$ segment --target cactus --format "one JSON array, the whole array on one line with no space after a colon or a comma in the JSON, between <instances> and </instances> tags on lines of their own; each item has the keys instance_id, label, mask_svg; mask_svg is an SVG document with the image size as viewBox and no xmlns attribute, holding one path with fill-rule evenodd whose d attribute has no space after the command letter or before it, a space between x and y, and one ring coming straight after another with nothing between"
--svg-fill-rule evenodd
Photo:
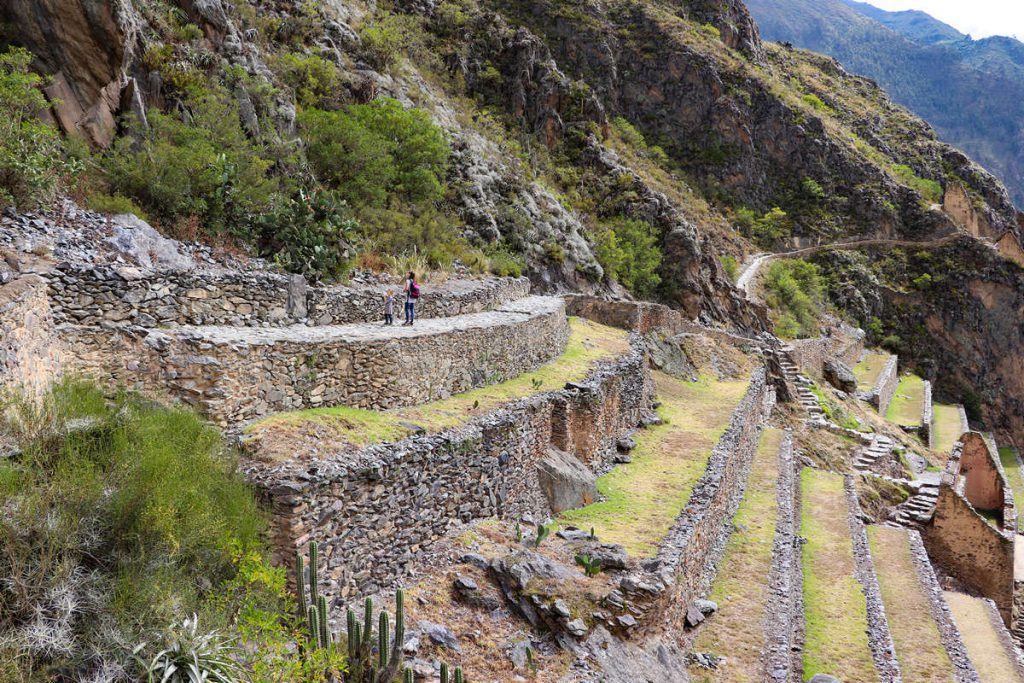
<instances>
[{"instance_id":1,"label":"cactus","mask_svg":"<svg viewBox=\"0 0 1024 683\"><path fill-rule=\"evenodd\" d=\"M447 663L442 662L440 665L440 683L449 683L449 671Z\"/></svg>"},{"instance_id":2,"label":"cactus","mask_svg":"<svg viewBox=\"0 0 1024 683\"><path fill-rule=\"evenodd\" d=\"M317 610L319 619L318 624L318 639L321 647L328 647L330 643L330 639L328 627L327 604L325 596L320 595L317 605Z\"/></svg>"},{"instance_id":3,"label":"cactus","mask_svg":"<svg viewBox=\"0 0 1024 683\"><path fill-rule=\"evenodd\" d=\"M457 667L454 671L453 683L464 683L463 673L461 667Z\"/></svg>"},{"instance_id":4,"label":"cactus","mask_svg":"<svg viewBox=\"0 0 1024 683\"><path fill-rule=\"evenodd\" d=\"M522 531L521 526L518 520L515 525L515 532L516 542L519 543L522 541Z\"/></svg>"},{"instance_id":5,"label":"cactus","mask_svg":"<svg viewBox=\"0 0 1024 683\"><path fill-rule=\"evenodd\" d=\"M382 611L379 616L378 639L378 648L379 666L382 670L387 668L389 659L389 621L387 612Z\"/></svg>"},{"instance_id":6,"label":"cactus","mask_svg":"<svg viewBox=\"0 0 1024 683\"><path fill-rule=\"evenodd\" d=\"M297 601L300 616L304 616L306 603L305 574L304 559L302 555L297 552L295 556L296 591L298 600Z\"/></svg>"},{"instance_id":7,"label":"cactus","mask_svg":"<svg viewBox=\"0 0 1024 683\"><path fill-rule=\"evenodd\" d=\"M602 561L598 558L592 558L591 556L584 554L579 554L575 556L575 562L583 568L586 576L591 577L597 576L601 570Z\"/></svg>"},{"instance_id":8,"label":"cactus","mask_svg":"<svg viewBox=\"0 0 1024 683\"><path fill-rule=\"evenodd\" d=\"M403 678L403 683L413 683L414 677L413 670L410 668L405 668Z\"/></svg>"},{"instance_id":9,"label":"cactus","mask_svg":"<svg viewBox=\"0 0 1024 683\"><path fill-rule=\"evenodd\" d=\"M318 577L318 543L314 541L309 543L309 554L310 558L309 567L309 582L310 598L309 602L314 605L318 603L319 594Z\"/></svg>"},{"instance_id":10,"label":"cactus","mask_svg":"<svg viewBox=\"0 0 1024 683\"><path fill-rule=\"evenodd\" d=\"M548 524L540 524L537 528L537 533L536 538L534 544L535 547L539 547L546 538L547 538L551 531L552 525Z\"/></svg>"}]
</instances>

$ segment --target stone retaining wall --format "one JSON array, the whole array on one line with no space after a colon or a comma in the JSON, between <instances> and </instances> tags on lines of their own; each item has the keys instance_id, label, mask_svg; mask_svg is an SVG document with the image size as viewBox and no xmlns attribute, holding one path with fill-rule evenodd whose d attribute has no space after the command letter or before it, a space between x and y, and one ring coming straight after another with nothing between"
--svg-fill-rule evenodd
<instances>
[{"instance_id":1,"label":"stone retaining wall","mask_svg":"<svg viewBox=\"0 0 1024 683\"><path fill-rule=\"evenodd\" d=\"M420 553L459 524L490 517L515 518L527 513L541 520L552 513L537 478L538 464L554 446L599 470L611 465L617 439L633 430L651 409L654 390L642 345L635 339L632 351L616 361L601 363L586 381L567 388L516 401L495 412L450 431L334 455L314 462L293 462L278 466L249 461L244 469L272 506L276 559L290 567L293 552L314 539L320 543L322 590L333 599L373 594L401 578Z\"/></svg>"},{"instance_id":2,"label":"stone retaining wall","mask_svg":"<svg viewBox=\"0 0 1024 683\"><path fill-rule=\"evenodd\" d=\"M1011 623L1014 582L1014 542L1016 534L1016 518L1009 487L1004 487L1000 494L1003 498L1003 532L997 529L978 513L963 492L967 484L960 475L960 464L966 441L961 441L955 447L941 481L935 511L931 521L921 531L930 558L944 571L996 603L1006 625ZM988 449L980 434L972 432L966 435L968 446Z\"/></svg>"},{"instance_id":3,"label":"stone retaining wall","mask_svg":"<svg viewBox=\"0 0 1024 683\"><path fill-rule=\"evenodd\" d=\"M660 304L645 302L623 301L612 301L589 295L565 295L567 314L583 317L608 326L636 331L643 336L656 329L669 333L681 332L683 327L690 322L681 312Z\"/></svg>"},{"instance_id":4,"label":"stone retaining wall","mask_svg":"<svg viewBox=\"0 0 1024 683\"><path fill-rule=\"evenodd\" d=\"M564 350L569 332L562 301L556 298L533 297L506 305L498 311L424 322L412 328L291 327L287 328L179 328L163 331L129 327L64 326L61 331L75 353L74 369L116 385L170 395L193 405L221 426L236 426L272 413L329 405L379 409L418 404L447 397L452 394L510 379L553 359Z\"/></svg>"},{"instance_id":5,"label":"stone retaining wall","mask_svg":"<svg viewBox=\"0 0 1024 683\"><path fill-rule=\"evenodd\" d=\"M803 594L800 548L798 541L800 525L799 481L792 443L792 431L787 431L779 448L779 474L776 487L778 514L773 545L772 564L768 579L769 594L766 613L772 617L765 620L765 646L762 656L764 680L770 683L788 683L802 678L802 657L804 625Z\"/></svg>"},{"instance_id":6,"label":"stone retaining wall","mask_svg":"<svg viewBox=\"0 0 1024 683\"><path fill-rule=\"evenodd\" d=\"M844 490L847 501L847 516L851 537L855 568L855 577L861 585L866 601L867 633L869 645L877 671L882 681L901 681L901 675L895 649L878 583L866 530L861 517L862 513L859 503L853 477L848 475L844 479Z\"/></svg>"},{"instance_id":7,"label":"stone retaining wall","mask_svg":"<svg viewBox=\"0 0 1024 683\"><path fill-rule=\"evenodd\" d=\"M731 531L730 521L741 501L746 481L764 424L774 403L774 392L763 367L754 371L747 392L734 411L729 426L713 450L704 473L693 489L688 502L661 544L650 570L619 582L629 600L631 613L641 615L644 630L667 626L679 633L683 632L687 609L694 600L708 593Z\"/></svg>"},{"instance_id":8,"label":"stone retaining wall","mask_svg":"<svg viewBox=\"0 0 1024 683\"><path fill-rule=\"evenodd\" d=\"M147 328L176 325L220 325L243 326L287 325L307 321L311 324L322 325L370 322L382 319L383 299L387 286L343 287L309 286L301 276L262 271L190 272L152 272L124 266L85 267L61 262L49 276L51 299L56 320L60 323L95 325L105 322L125 323ZM423 318L446 317L490 310L529 294L530 284L527 278L490 278L470 281L451 281L437 285L423 284L423 296L417 304L418 315ZM396 313L401 314L400 301Z\"/></svg>"},{"instance_id":9,"label":"stone retaining wall","mask_svg":"<svg viewBox=\"0 0 1024 683\"><path fill-rule=\"evenodd\" d=\"M800 368L816 377L821 378L824 371L824 365L828 360L836 359L852 368L858 361L864 349L864 332L844 324L836 330L829 330L827 334L815 338L794 340L787 343L791 348L790 354L794 361Z\"/></svg>"},{"instance_id":10,"label":"stone retaining wall","mask_svg":"<svg viewBox=\"0 0 1024 683\"><path fill-rule=\"evenodd\" d=\"M934 421L932 391L932 386L930 381L924 379L923 386L923 404L921 422L919 432L924 443L929 449L934 448Z\"/></svg>"},{"instance_id":11,"label":"stone retaining wall","mask_svg":"<svg viewBox=\"0 0 1024 683\"><path fill-rule=\"evenodd\" d=\"M939 583L919 532L915 530L907 530L910 552L920 585L929 602L929 612L938 629L942 643L954 669L954 680L958 683L982 683L970 658Z\"/></svg>"},{"instance_id":12,"label":"stone retaining wall","mask_svg":"<svg viewBox=\"0 0 1024 683\"><path fill-rule=\"evenodd\" d=\"M29 274L0 286L0 393L10 390L34 398L39 398L60 375L64 358L63 347L55 332L55 328L46 294L46 283L39 275Z\"/></svg>"},{"instance_id":13,"label":"stone retaining wall","mask_svg":"<svg viewBox=\"0 0 1024 683\"><path fill-rule=\"evenodd\" d=\"M898 371L898 359L896 355L890 355L868 398L869 403L875 407L881 415L885 415L899 382Z\"/></svg>"}]
</instances>

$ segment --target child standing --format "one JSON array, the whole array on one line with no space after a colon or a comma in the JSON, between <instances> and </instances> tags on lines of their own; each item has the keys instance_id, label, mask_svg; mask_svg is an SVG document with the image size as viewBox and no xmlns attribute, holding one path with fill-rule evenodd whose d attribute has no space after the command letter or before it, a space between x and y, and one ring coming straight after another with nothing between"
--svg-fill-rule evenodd
<instances>
[{"instance_id":1,"label":"child standing","mask_svg":"<svg viewBox=\"0 0 1024 683\"><path fill-rule=\"evenodd\" d=\"M395 300L394 290L388 289L384 301L384 325L393 325L393 312Z\"/></svg>"}]
</instances>

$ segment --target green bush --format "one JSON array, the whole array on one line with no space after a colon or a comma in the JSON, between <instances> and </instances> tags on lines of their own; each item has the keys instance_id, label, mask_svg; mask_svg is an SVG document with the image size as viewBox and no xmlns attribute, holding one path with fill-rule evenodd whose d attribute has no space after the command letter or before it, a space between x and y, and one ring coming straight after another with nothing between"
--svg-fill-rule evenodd
<instances>
[{"instance_id":1,"label":"green bush","mask_svg":"<svg viewBox=\"0 0 1024 683\"><path fill-rule=\"evenodd\" d=\"M386 14L371 25L362 27L359 32L360 38L360 50L362 55L371 66L378 70L387 71L396 61L409 36L408 18L390 14Z\"/></svg>"},{"instance_id":2,"label":"green bush","mask_svg":"<svg viewBox=\"0 0 1024 683\"><path fill-rule=\"evenodd\" d=\"M65 159L60 138L56 130L39 119L38 115L49 107L41 89L43 82L39 76L30 72L31 53L19 48L9 48L6 52L0 53L0 207L13 206L23 210L32 209L55 198L64 178L77 170L73 164Z\"/></svg>"},{"instance_id":3,"label":"green bush","mask_svg":"<svg viewBox=\"0 0 1024 683\"><path fill-rule=\"evenodd\" d=\"M251 238L251 225L255 216L268 209L279 181L270 175L271 160L263 157L263 150L245 135L235 102L225 92L213 91L187 102L188 120L175 113L164 113L154 109L147 113L149 125L145 130L134 120L129 120L130 134L119 138L100 161L113 192L131 198L159 222L173 224L183 219L197 218L206 234L231 234L244 239Z\"/></svg>"},{"instance_id":4,"label":"green bush","mask_svg":"<svg viewBox=\"0 0 1024 683\"><path fill-rule=\"evenodd\" d=\"M491 249L486 252L490 263L490 272L499 276L521 277L525 269L525 260L520 256L513 253L504 246L499 246Z\"/></svg>"},{"instance_id":5,"label":"green bush","mask_svg":"<svg viewBox=\"0 0 1024 683\"><path fill-rule=\"evenodd\" d=\"M318 177L335 188L355 207L370 206L383 207L391 198L416 204L440 199L444 192L443 179L447 168L450 149L443 133L432 121L427 113L418 109L405 109L396 99L380 98L364 105L352 105L341 111L304 110L298 118L307 147L307 156Z\"/></svg>"},{"instance_id":6,"label":"green bush","mask_svg":"<svg viewBox=\"0 0 1024 683\"><path fill-rule=\"evenodd\" d=\"M764 284L766 303L775 315L776 333L784 337L810 337L818 332L818 318L821 312L825 287L816 265L797 259L773 261L769 266L764 279Z\"/></svg>"},{"instance_id":7,"label":"green bush","mask_svg":"<svg viewBox=\"0 0 1024 683\"><path fill-rule=\"evenodd\" d=\"M902 183L919 193L925 201L931 204L941 203L944 193L942 186L939 182L917 176L912 168L906 165L893 165L891 170L896 178Z\"/></svg>"},{"instance_id":8,"label":"green bush","mask_svg":"<svg viewBox=\"0 0 1024 683\"><path fill-rule=\"evenodd\" d=\"M738 277L739 272L738 261L732 256L727 254L720 257L720 261L727 276L731 282L735 283Z\"/></svg>"},{"instance_id":9,"label":"green bush","mask_svg":"<svg viewBox=\"0 0 1024 683\"><path fill-rule=\"evenodd\" d=\"M87 196L86 204L89 209L102 213L113 215L129 213L133 214L147 221L149 220L146 213L131 199L118 194L112 195L99 193Z\"/></svg>"},{"instance_id":10,"label":"green bush","mask_svg":"<svg viewBox=\"0 0 1024 683\"><path fill-rule=\"evenodd\" d=\"M0 464L0 572L0 663L17 654L17 667L27 680L50 680L69 669L81 677L108 664L129 665L133 644L189 613L204 613L205 596L236 574L235 558L241 549L259 549L266 521L217 432L188 410L159 407L137 396L119 395L111 399L89 384L70 381L56 387L41 409L27 403L8 408L6 430L17 437L23 455ZM218 613L208 618L221 623L228 617Z\"/></svg>"},{"instance_id":11,"label":"green bush","mask_svg":"<svg viewBox=\"0 0 1024 683\"><path fill-rule=\"evenodd\" d=\"M815 94L806 94L801 97L803 102L811 107L816 111L821 112L827 112L831 111L830 107Z\"/></svg>"},{"instance_id":12,"label":"green bush","mask_svg":"<svg viewBox=\"0 0 1024 683\"><path fill-rule=\"evenodd\" d=\"M359 224L348 216L348 207L332 191L315 191L308 193L300 191L295 198L281 199L256 220L260 254L273 260L286 270L302 274L314 282L325 277L336 279L344 274Z\"/></svg>"},{"instance_id":13,"label":"green bush","mask_svg":"<svg viewBox=\"0 0 1024 683\"><path fill-rule=\"evenodd\" d=\"M734 217L735 223L740 232L765 249L771 249L783 238L791 232L791 225L787 213L778 207L774 207L760 217L752 210L741 206L735 213Z\"/></svg>"},{"instance_id":14,"label":"green bush","mask_svg":"<svg viewBox=\"0 0 1024 683\"><path fill-rule=\"evenodd\" d=\"M658 271L663 257L660 249L658 236L652 226L646 221L621 217L600 227L595 237L595 254L607 277L616 280L633 294L642 297L652 295L661 281Z\"/></svg>"},{"instance_id":15,"label":"green bush","mask_svg":"<svg viewBox=\"0 0 1024 683\"><path fill-rule=\"evenodd\" d=\"M303 107L323 107L336 99L339 88L339 75L337 67L331 62L316 55L306 55L294 52L285 52L274 59L272 64L284 83L294 91L297 104Z\"/></svg>"}]
</instances>

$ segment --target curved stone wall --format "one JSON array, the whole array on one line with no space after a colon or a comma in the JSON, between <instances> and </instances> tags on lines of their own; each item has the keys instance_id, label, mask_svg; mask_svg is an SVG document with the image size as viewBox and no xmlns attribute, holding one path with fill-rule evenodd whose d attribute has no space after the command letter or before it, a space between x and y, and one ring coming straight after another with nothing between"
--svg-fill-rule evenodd
<instances>
[{"instance_id":1,"label":"curved stone wall","mask_svg":"<svg viewBox=\"0 0 1024 683\"><path fill-rule=\"evenodd\" d=\"M325 454L321 459L273 465L249 460L244 466L247 476L271 503L277 560L290 567L294 552L313 540L320 542L322 591L334 598L373 594L400 578L408 567L428 552L431 544L460 524L489 517L517 519L526 513L542 520L552 513L538 480L538 465L556 441L564 452L600 470L610 465L616 453L616 440L635 429L652 405L653 389L643 345L637 344L619 360L600 363L585 381L562 389L515 401L462 427L438 434L418 436L396 443ZM588 424L586 439L579 434L582 424ZM576 431L575 439L563 437Z\"/></svg>"},{"instance_id":2,"label":"curved stone wall","mask_svg":"<svg viewBox=\"0 0 1024 683\"><path fill-rule=\"evenodd\" d=\"M192 404L222 426L235 426L272 413L328 405L381 409L425 403L463 391L507 380L553 359L564 350L570 331L561 298L528 297L490 312L419 321L415 327L350 326L241 328L233 327L185 327L163 330L117 327L64 326L61 330L74 352L73 368L126 387L168 394Z\"/></svg>"},{"instance_id":3,"label":"curved stone wall","mask_svg":"<svg viewBox=\"0 0 1024 683\"><path fill-rule=\"evenodd\" d=\"M354 287L340 286L309 286L301 276L291 276L265 271L193 271L156 273L126 266L108 266L88 267L61 262L48 277L54 313L58 322L87 325L122 323L148 328L181 325L282 326L305 321L317 325L348 324L381 320L386 285ZM422 318L443 317L487 311L528 295L530 287L527 278L488 278L479 280L454 280L436 285L424 284L417 311Z\"/></svg>"}]
</instances>

